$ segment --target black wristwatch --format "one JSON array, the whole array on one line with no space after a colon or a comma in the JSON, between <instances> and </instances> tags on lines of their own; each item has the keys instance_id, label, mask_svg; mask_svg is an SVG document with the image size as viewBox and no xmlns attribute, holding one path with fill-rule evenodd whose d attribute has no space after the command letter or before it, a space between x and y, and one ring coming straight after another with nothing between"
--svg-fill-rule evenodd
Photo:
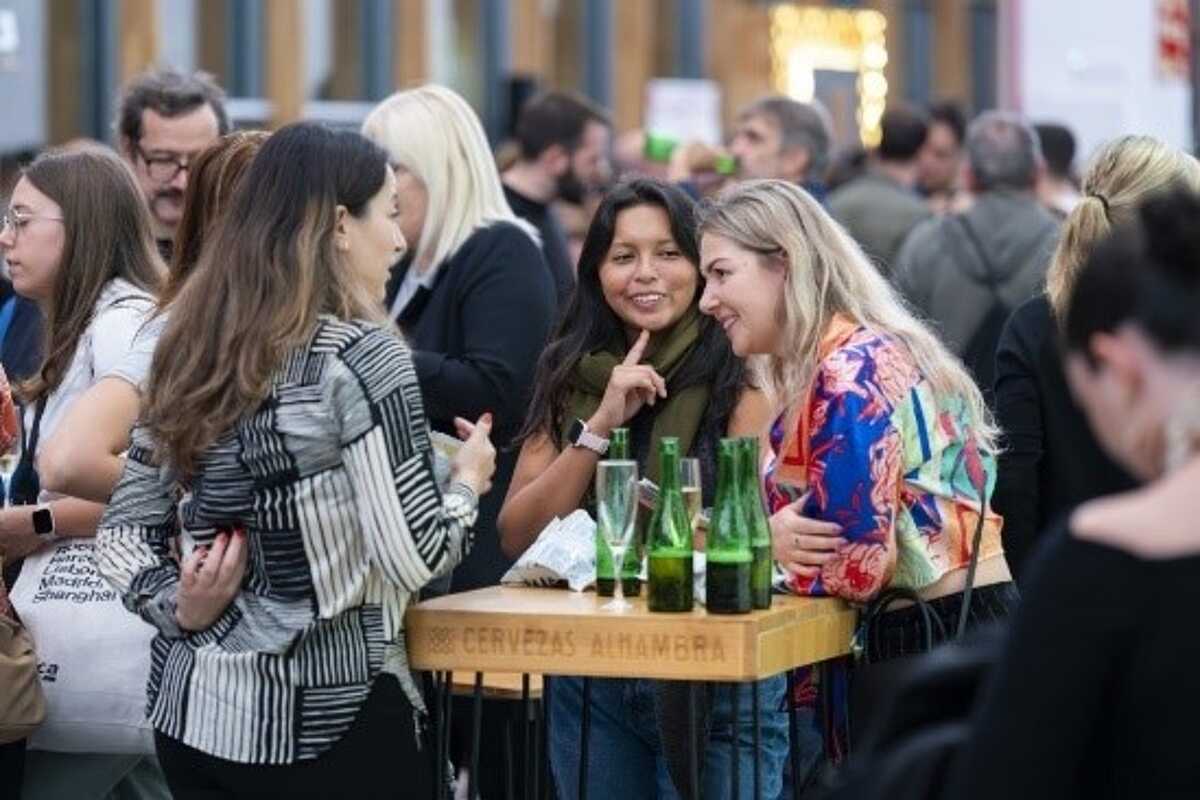
<instances>
[{"instance_id":1,"label":"black wristwatch","mask_svg":"<svg viewBox=\"0 0 1200 800\"><path fill-rule=\"evenodd\" d=\"M47 506L43 505L38 507L33 511L32 518L32 523L35 534L41 538L46 540L53 539L55 535L55 525L52 510Z\"/></svg>"},{"instance_id":2,"label":"black wristwatch","mask_svg":"<svg viewBox=\"0 0 1200 800\"><path fill-rule=\"evenodd\" d=\"M585 422L580 419L576 419L569 428L567 437L569 442L572 446L586 448L602 456L606 455L609 445L609 440L590 432Z\"/></svg>"}]
</instances>

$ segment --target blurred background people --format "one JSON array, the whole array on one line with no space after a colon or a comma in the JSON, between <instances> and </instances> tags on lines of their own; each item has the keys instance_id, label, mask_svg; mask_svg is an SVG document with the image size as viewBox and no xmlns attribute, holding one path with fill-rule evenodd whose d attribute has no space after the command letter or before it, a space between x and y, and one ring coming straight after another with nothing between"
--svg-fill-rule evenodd
<instances>
[{"instance_id":1,"label":"blurred background people","mask_svg":"<svg viewBox=\"0 0 1200 800\"><path fill-rule=\"evenodd\" d=\"M1103 452L1068 390L1060 352L1059 333L1069 313L1069 301L1082 266L1097 243L1119 225L1133 221L1140 203L1178 183L1200 191L1200 164L1194 157L1147 136L1123 136L1099 148L1082 180L1084 194L1064 223L1062 234L1047 273L1046 292L1018 307L1006 324L998 344L995 400L997 419L1005 435L994 506L1005 518L1003 537L1010 566L1020 581L1039 535L1056 519L1085 500L1133 488L1133 478Z\"/></svg>"},{"instance_id":2,"label":"blurred background people","mask_svg":"<svg viewBox=\"0 0 1200 800\"><path fill-rule=\"evenodd\" d=\"M1194 722L1200 714L1200 638L1187 634L1200 593L1200 349L1200 200L1192 193L1179 192L1149 200L1089 255L1071 288L1062 325L1068 383L1101 447L1144 485L1140 489L1089 501L1053 527L1031 563L1006 650L978 707L970 743L946 789L950 798L1189 797L1200 796L1200 775L1195 756Z\"/></svg>"},{"instance_id":3,"label":"blurred background people","mask_svg":"<svg viewBox=\"0 0 1200 800\"><path fill-rule=\"evenodd\" d=\"M185 73L169 67L140 74L123 89L115 125L120 151L134 171L151 215L155 238L164 261L169 261L175 232L183 213L183 200L189 173L189 164L199 152L229 130L230 125L224 102L224 92L207 73Z\"/></svg>"},{"instance_id":4,"label":"blurred background people","mask_svg":"<svg viewBox=\"0 0 1200 800\"><path fill-rule=\"evenodd\" d=\"M1040 201L1051 213L1061 220L1068 216L1080 199L1077 177L1074 168L1076 149L1076 140L1070 129L1062 125L1051 123L1039 123L1034 126L1044 158L1045 168L1040 175L1037 187L1037 194Z\"/></svg>"},{"instance_id":5,"label":"blurred background people","mask_svg":"<svg viewBox=\"0 0 1200 800\"><path fill-rule=\"evenodd\" d=\"M869 158L864 173L830 194L827 203L831 215L846 228L884 275L888 275L902 245L915 226L930 215L928 207L915 190L918 174L918 159L927 137L928 124L924 114L906 105L886 109L881 120L882 137L879 146Z\"/></svg>"},{"instance_id":6,"label":"blurred background people","mask_svg":"<svg viewBox=\"0 0 1200 800\"><path fill-rule=\"evenodd\" d=\"M894 281L911 304L935 326L953 353L962 359L989 400L994 386L996 346L1004 323L1013 310L1041 290L1048 261L1056 241L1058 227L1053 217L1039 205L1034 193L1041 167L1040 148L1032 128L1021 118L1008 112L988 111L972 121L967 136L967 186L974 198L967 211L934 218L919 225L903 245L894 268Z\"/></svg>"},{"instance_id":7,"label":"blurred background people","mask_svg":"<svg viewBox=\"0 0 1200 800\"><path fill-rule=\"evenodd\" d=\"M958 104L948 101L935 104L928 111L928 133L918 159L918 187L934 213L945 213L964 210L969 201L960 184L964 154L964 143L966 132L966 117Z\"/></svg>"},{"instance_id":8,"label":"blurred background people","mask_svg":"<svg viewBox=\"0 0 1200 800\"><path fill-rule=\"evenodd\" d=\"M543 254L554 278L559 309L566 307L575 283L575 262L571 258L564 227L551 206L555 200L582 207L588 195L601 189L610 178L611 123L603 110L580 95L566 92L546 92L533 98L522 107L515 125L514 138L518 148L517 158L501 175L505 198L515 214L533 225L540 235Z\"/></svg>"}]
</instances>

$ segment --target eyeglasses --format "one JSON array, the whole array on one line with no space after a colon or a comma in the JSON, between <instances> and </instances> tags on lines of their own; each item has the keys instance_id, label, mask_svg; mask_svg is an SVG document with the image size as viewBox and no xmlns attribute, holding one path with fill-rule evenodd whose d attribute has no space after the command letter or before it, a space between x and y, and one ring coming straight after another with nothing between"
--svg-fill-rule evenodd
<instances>
[{"instance_id":1,"label":"eyeglasses","mask_svg":"<svg viewBox=\"0 0 1200 800\"><path fill-rule=\"evenodd\" d=\"M9 208L0 219L1 224L0 229L0 234L11 230L15 241L21 230L28 222L36 220L55 221L64 222L63 218L44 215L35 215L25 214Z\"/></svg>"},{"instance_id":2,"label":"eyeglasses","mask_svg":"<svg viewBox=\"0 0 1200 800\"><path fill-rule=\"evenodd\" d=\"M146 170L151 179L160 183L168 183L176 178L179 172L190 168L190 161L195 154L183 155L175 154L150 156L142 149L141 145L135 145L134 149L146 165Z\"/></svg>"}]
</instances>

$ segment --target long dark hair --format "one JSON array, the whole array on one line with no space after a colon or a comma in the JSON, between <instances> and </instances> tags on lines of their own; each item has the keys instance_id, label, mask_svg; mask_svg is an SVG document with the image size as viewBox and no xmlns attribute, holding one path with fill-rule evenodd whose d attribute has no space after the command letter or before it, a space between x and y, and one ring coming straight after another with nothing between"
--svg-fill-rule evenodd
<instances>
[{"instance_id":1,"label":"long dark hair","mask_svg":"<svg viewBox=\"0 0 1200 800\"><path fill-rule=\"evenodd\" d=\"M315 328L320 312L342 319L365 319L388 324L378 301L342 266L333 249L337 205L358 217L386 182L387 154L355 132L334 131L316 123L294 123L269 136L236 189L228 211L205 246L193 272L180 289L155 353L145 403L146 422L168 464L189 478L202 451L265 399L274 373L289 350L304 343Z\"/></svg>"},{"instance_id":2,"label":"long dark hair","mask_svg":"<svg viewBox=\"0 0 1200 800\"><path fill-rule=\"evenodd\" d=\"M132 174L114 153L95 147L75 151L53 150L39 157L23 172L27 181L61 207L65 234L64 246L45 320L46 355L37 373L17 388L25 402L33 402L59 388L87 326L92 322L99 297L109 281L119 277L154 296L159 290L164 269L153 242L149 213Z\"/></svg>"},{"instance_id":3,"label":"long dark hair","mask_svg":"<svg viewBox=\"0 0 1200 800\"><path fill-rule=\"evenodd\" d=\"M552 339L540 358L529 415L518 440L545 433L560 444L572 372L583 357L598 350L624 334L623 324L604 299L599 273L611 246L620 212L639 206L656 206L666 211L673 239L688 262L697 268L698 282L693 305L697 305L705 284L699 274L699 247L695 204L685 192L669 183L639 177L616 185L602 200L589 227L579 259L576 289ZM745 372L741 361L732 352L727 338L713 317L702 316L697 344L668 384L669 393L707 383L712 389L702 428L719 425L729 418L745 385Z\"/></svg>"}]
</instances>

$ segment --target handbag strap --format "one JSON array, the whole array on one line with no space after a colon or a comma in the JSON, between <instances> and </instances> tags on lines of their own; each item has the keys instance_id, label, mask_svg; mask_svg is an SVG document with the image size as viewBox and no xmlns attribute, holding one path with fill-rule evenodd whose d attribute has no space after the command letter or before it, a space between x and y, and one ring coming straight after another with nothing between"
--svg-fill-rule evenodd
<instances>
[{"instance_id":1,"label":"handbag strap","mask_svg":"<svg viewBox=\"0 0 1200 800\"><path fill-rule=\"evenodd\" d=\"M960 639L964 634L968 620L970 605L978 563L979 553L988 504L986 479L981 489L980 512L973 539L972 550L967 572L965 585L962 593L963 597L955 638Z\"/></svg>"}]
</instances>

